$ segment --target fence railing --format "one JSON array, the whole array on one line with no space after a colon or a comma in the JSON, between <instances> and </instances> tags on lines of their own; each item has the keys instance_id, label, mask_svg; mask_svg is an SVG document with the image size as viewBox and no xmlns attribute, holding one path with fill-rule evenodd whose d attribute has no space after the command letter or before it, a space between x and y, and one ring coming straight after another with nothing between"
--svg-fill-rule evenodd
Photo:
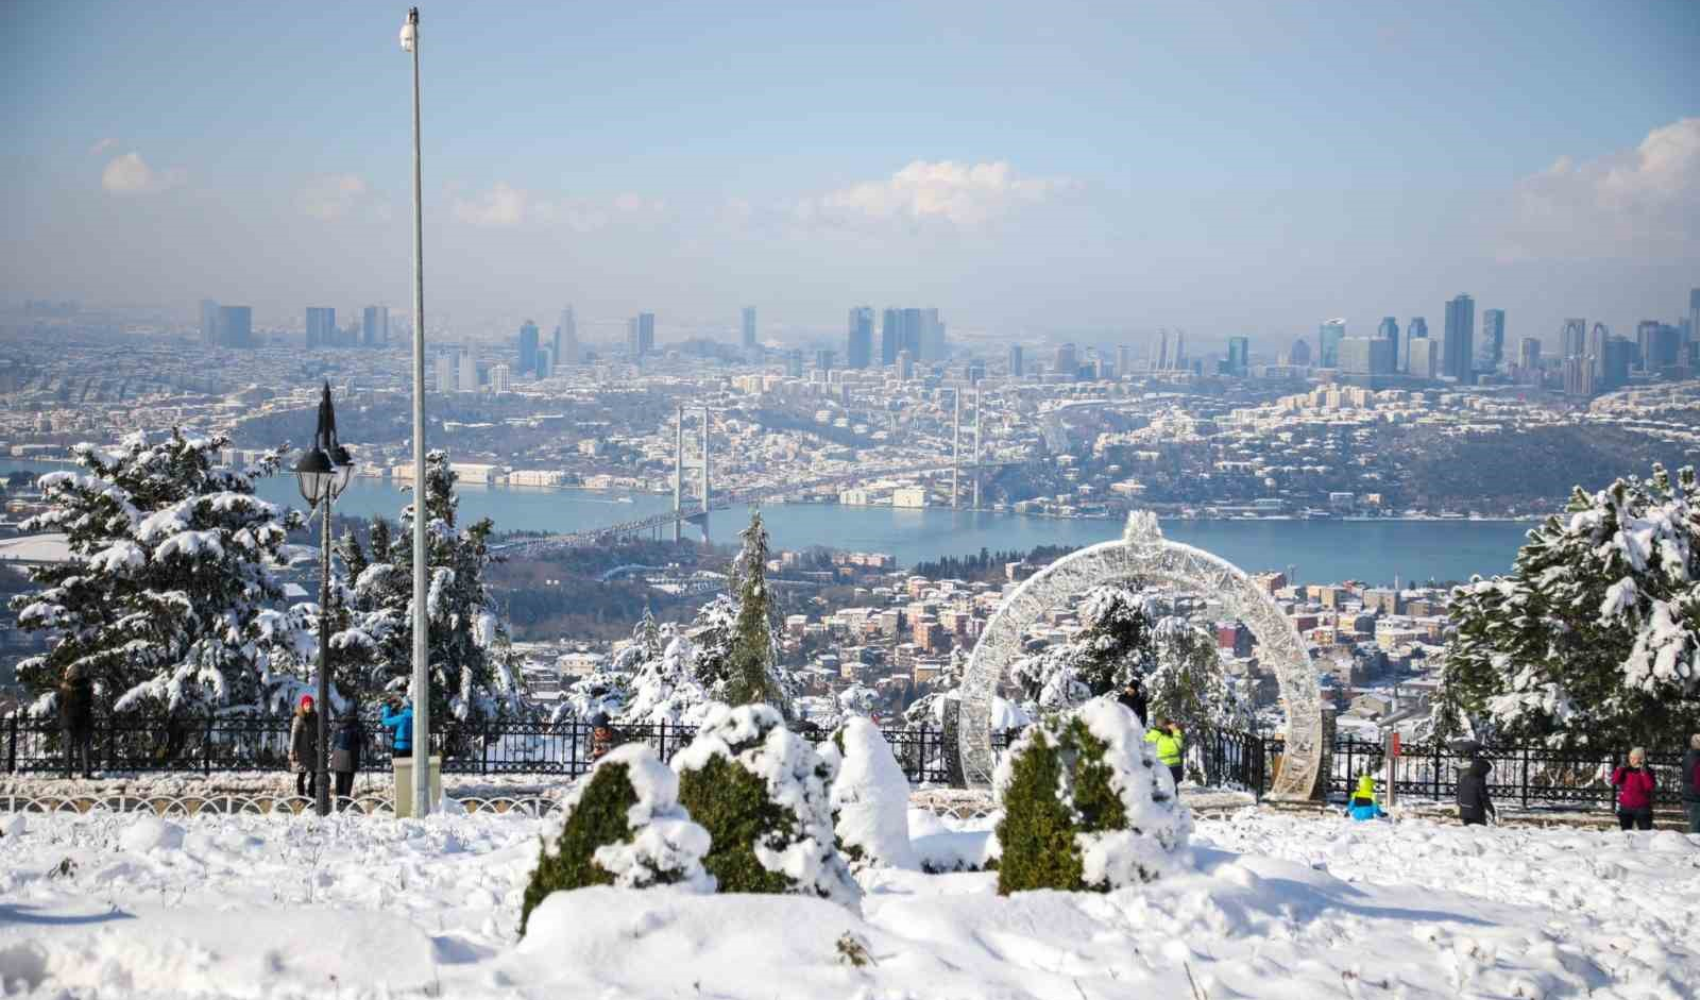
<instances>
[{"instance_id":1,"label":"fence railing","mask_svg":"<svg viewBox=\"0 0 1700 1000\"><path fill-rule=\"evenodd\" d=\"M1434 743L1405 745L1392 768L1395 791L1402 800L1454 801L1458 776L1477 757L1489 761L1488 792L1501 807L1585 810L1611 808L1616 798L1608 776L1628 755L1619 749L1557 750L1540 745L1484 745L1473 753ZM97 719L90 746L91 769L106 773L174 773L287 770L291 719L285 717L179 720L122 716ZM592 766L592 726L576 718L556 723L506 721L483 726L465 725L432 736L432 753L442 755L444 774L578 776ZM1206 729L1186 733L1186 776L1209 786L1242 789L1260 798L1274 783L1285 745L1279 737L1238 731ZM0 721L0 765L7 774L60 775L68 771L67 740L54 719L13 715ZM905 774L915 784L949 784L959 772L954 732L933 725L881 730ZM1329 795L1343 800L1364 773L1372 775L1380 796L1386 796L1385 746L1342 734L1332 745L1327 776ZM613 726L617 743L645 742L665 761L695 738L695 727L662 725ZM1680 751L1649 751L1647 758L1656 778L1655 806L1674 806L1680 797ZM388 772L392 766L388 729L368 725L358 767L362 773ZM996 733L993 747L1005 749L1012 733ZM813 730L810 737L824 740L826 732Z\"/></svg>"},{"instance_id":2,"label":"fence railing","mask_svg":"<svg viewBox=\"0 0 1700 1000\"><path fill-rule=\"evenodd\" d=\"M105 773L211 773L215 771L285 771L288 767L291 719L284 717L242 717L187 720L128 717L98 718L90 742L89 764L93 771ZM444 774L578 776L592 765L592 726L585 720L571 719L556 723L506 721L484 725L464 725L432 735L432 753L442 755ZM0 763L9 774L62 775L83 768L80 748L74 748L54 719L12 716L0 721ZM949 783L958 750L941 726L930 725L881 731L911 783ZM616 743L646 742L664 762L694 739L695 727L658 724L612 726ZM393 762L388 728L367 725L357 768L362 773L389 772ZM826 738L827 732L811 728L805 733L816 740ZM995 747L1007 746L1007 737L994 737Z\"/></svg>"}]
</instances>

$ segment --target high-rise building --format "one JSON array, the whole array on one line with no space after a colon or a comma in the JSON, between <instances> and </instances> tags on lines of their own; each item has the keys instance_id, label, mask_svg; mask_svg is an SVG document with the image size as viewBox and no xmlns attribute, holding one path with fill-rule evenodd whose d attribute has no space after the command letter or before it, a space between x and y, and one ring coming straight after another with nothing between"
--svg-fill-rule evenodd
<instances>
[{"instance_id":1,"label":"high-rise building","mask_svg":"<svg viewBox=\"0 0 1700 1000\"><path fill-rule=\"evenodd\" d=\"M1054 353L1053 372L1073 381L1078 375L1079 369L1075 345L1071 343L1064 343L1056 348Z\"/></svg>"},{"instance_id":2,"label":"high-rise building","mask_svg":"<svg viewBox=\"0 0 1700 1000\"><path fill-rule=\"evenodd\" d=\"M914 359L912 353L906 350L898 351L896 364L899 380L907 381L913 378L914 370Z\"/></svg>"},{"instance_id":3,"label":"high-rise building","mask_svg":"<svg viewBox=\"0 0 1700 1000\"><path fill-rule=\"evenodd\" d=\"M1689 339L1686 343L1691 343L1700 338L1700 288L1693 288L1690 292L1688 321Z\"/></svg>"},{"instance_id":4,"label":"high-rise building","mask_svg":"<svg viewBox=\"0 0 1700 1000\"><path fill-rule=\"evenodd\" d=\"M555 331L554 358L555 364L567 368L574 368L580 363L582 356L576 325L575 307L569 305L563 309L559 325Z\"/></svg>"},{"instance_id":5,"label":"high-rise building","mask_svg":"<svg viewBox=\"0 0 1700 1000\"><path fill-rule=\"evenodd\" d=\"M1478 370L1491 372L1499 369L1504 360L1505 322L1505 313L1503 309L1489 309L1482 312L1480 350L1476 365Z\"/></svg>"},{"instance_id":6,"label":"high-rise building","mask_svg":"<svg viewBox=\"0 0 1700 1000\"><path fill-rule=\"evenodd\" d=\"M1393 343L1381 337L1344 338L1339 345L1339 368L1344 374L1375 376L1393 374Z\"/></svg>"},{"instance_id":7,"label":"high-rise building","mask_svg":"<svg viewBox=\"0 0 1700 1000\"><path fill-rule=\"evenodd\" d=\"M1474 376L1472 346L1475 316L1473 299L1468 294L1461 294L1446 303L1444 335L1441 373L1455 379L1461 384L1473 384Z\"/></svg>"},{"instance_id":8,"label":"high-rise building","mask_svg":"<svg viewBox=\"0 0 1700 1000\"><path fill-rule=\"evenodd\" d=\"M550 346L540 346L537 357L536 377L540 379L551 377L554 373L555 363L555 355Z\"/></svg>"},{"instance_id":9,"label":"high-rise building","mask_svg":"<svg viewBox=\"0 0 1700 1000\"><path fill-rule=\"evenodd\" d=\"M1008 363L1010 377L1020 377L1024 375L1024 366L1023 349L1021 345L1012 345L1009 350L1009 358Z\"/></svg>"},{"instance_id":10,"label":"high-rise building","mask_svg":"<svg viewBox=\"0 0 1700 1000\"><path fill-rule=\"evenodd\" d=\"M200 326L200 333L203 344L210 346L216 346L220 344L220 338L218 322L219 318L219 304L215 301L208 299L202 299L199 304Z\"/></svg>"},{"instance_id":11,"label":"high-rise building","mask_svg":"<svg viewBox=\"0 0 1700 1000\"><path fill-rule=\"evenodd\" d=\"M848 317L846 352L846 367L852 369L866 369L870 365L872 358L874 315L872 307L864 306L852 308L849 312Z\"/></svg>"},{"instance_id":12,"label":"high-rise building","mask_svg":"<svg viewBox=\"0 0 1700 1000\"><path fill-rule=\"evenodd\" d=\"M757 344L757 312L755 306L745 306L742 310L742 346L747 350L755 348Z\"/></svg>"},{"instance_id":13,"label":"high-rise building","mask_svg":"<svg viewBox=\"0 0 1700 1000\"><path fill-rule=\"evenodd\" d=\"M1396 317L1387 316L1380 322L1377 336L1388 341L1393 345L1393 359L1394 371L1400 370L1403 352L1401 348L1399 327Z\"/></svg>"},{"instance_id":14,"label":"high-rise building","mask_svg":"<svg viewBox=\"0 0 1700 1000\"><path fill-rule=\"evenodd\" d=\"M308 349L337 346L337 331L335 319L335 309L331 307L307 307L306 312L306 345Z\"/></svg>"},{"instance_id":15,"label":"high-rise building","mask_svg":"<svg viewBox=\"0 0 1700 1000\"><path fill-rule=\"evenodd\" d=\"M518 354L517 371L523 375L529 375L535 371L540 340L539 329L533 321L528 319L522 325L518 333Z\"/></svg>"},{"instance_id":16,"label":"high-rise building","mask_svg":"<svg viewBox=\"0 0 1700 1000\"><path fill-rule=\"evenodd\" d=\"M387 306L368 306L363 309L362 324L362 344L367 347L377 347L386 346L389 341L389 318Z\"/></svg>"},{"instance_id":17,"label":"high-rise building","mask_svg":"<svg viewBox=\"0 0 1700 1000\"><path fill-rule=\"evenodd\" d=\"M1657 321L1643 321L1637 328L1637 344L1643 372L1655 373L1678 364L1681 352L1680 336L1676 327Z\"/></svg>"},{"instance_id":18,"label":"high-rise building","mask_svg":"<svg viewBox=\"0 0 1700 1000\"><path fill-rule=\"evenodd\" d=\"M511 377L509 365L503 364L497 364L492 366L489 373L490 378L491 393L499 395L511 391Z\"/></svg>"},{"instance_id":19,"label":"high-rise building","mask_svg":"<svg viewBox=\"0 0 1700 1000\"><path fill-rule=\"evenodd\" d=\"M1560 356L1564 358L1575 357L1583 357L1590 353L1587 341L1588 328L1585 318L1567 318L1562 327L1560 341Z\"/></svg>"},{"instance_id":20,"label":"high-rise building","mask_svg":"<svg viewBox=\"0 0 1700 1000\"><path fill-rule=\"evenodd\" d=\"M654 313L643 312L628 320L627 349L628 356L635 361L654 352Z\"/></svg>"},{"instance_id":21,"label":"high-rise building","mask_svg":"<svg viewBox=\"0 0 1700 1000\"><path fill-rule=\"evenodd\" d=\"M1114 375L1118 379L1125 379L1132 370L1132 355L1131 348L1126 345L1118 345Z\"/></svg>"},{"instance_id":22,"label":"high-rise building","mask_svg":"<svg viewBox=\"0 0 1700 1000\"><path fill-rule=\"evenodd\" d=\"M1592 392L1608 391L1628 385L1636 345L1627 338L1607 335L1603 340L1601 352L1598 356L1588 359L1593 363L1590 384Z\"/></svg>"},{"instance_id":23,"label":"high-rise building","mask_svg":"<svg viewBox=\"0 0 1700 1000\"><path fill-rule=\"evenodd\" d=\"M786 369L788 377L799 378L803 376L803 352L799 349L792 349L786 352Z\"/></svg>"},{"instance_id":24,"label":"high-rise building","mask_svg":"<svg viewBox=\"0 0 1700 1000\"><path fill-rule=\"evenodd\" d=\"M1537 338L1525 337L1520 341L1519 368L1526 372L1536 371L1540 366L1541 352L1541 341Z\"/></svg>"},{"instance_id":25,"label":"high-rise building","mask_svg":"<svg viewBox=\"0 0 1700 1000\"><path fill-rule=\"evenodd\" d=\"M1407 325L1405 341L1420 338L1427 338L1429 334L1425 317L1417 316L1411 319Z\"/></svg>"},{"instance_id":26,"label":"high-rise building","mask_svg":"<svg viewBox=\"0 0 1700 1000\"><path fill-rule=\"evenodd\" d=\"M1408 340L1408 374L1414 377L1430 380L1436 376L1438 369L1439 345L1434 339L1426 337L1413 337Z\"/></svg>"},{"instance_id":27,"label":"high-rise building","mask_svg":"<svg viewBox=\"0 0 1700 1000\"><path fill-rule=\"evenodd\" d=\"M1249 338L1244 336L1229 337L1227 366L1230 374L1241 377L1247 376L1249 369Z\"/></svg>"},{"instance_id":28,"label":"high-rise building","mask_svg":"<svg viewBox=\"0 0 1700 1000\"><path fill-rule=\"evenodd\" d=\"M1159 334L1160 339L1155 364L1156 370L1163 371L1170 370L1170 356L1169 335L1167 329L1160 329Z\"/></svg>"},{"instance_id":29,"label":"high-rise building","mask_svg":"<svg viewBox=\"0 0 1700 1000\"><path fill-rule=\"evenodd\" d=\"M457 380L456 387L458 391L467 392L475 392L479 387L479 383L475 358L469 350L459 354L457 361Z\"/></svg>"},{"instance_id":30,"label":"high-rise building","mask_svg":"<svg viewBox=\"0 0 1700 1000\"><path fill-rule=\"evenodd\" d=\"M217 325L219 341L222 346L234 348L246 348L254 346L252 334L251 307L245 306L219 306Z\"/></svg>"},{"instance_id":31,"label":"high-rise building","mask_svg":"<svg viewBox=\"0 0 1700 1000\"><path fill-rule=\"evenodd\" d=\"M434 364L437 391L442 394L453 393L456 389L456 382L459 352L457 348L440 351L436 356Z\"/></svg>"},{"instance_id":32,"label":"high-rise building","mask_svg":"<svg viewBox=\"0 0 1700 1000\"><path fill-rule=\"evenodd\" d=\"M1606 349L1605 344L1612 336L1608 326L1602 322L1595 322L1587 338L1587 347L1583 354L1597 358L1604 358Z\"/></svg>"},{"instance_id":33,"label":"high-rise building","mask_svg":"<svg viewBox=\"0 0 1700 1000\"><path fill-rule=\"evenodd\" d=\"M1319 329L1319 368L1339 368L1339 344L1346 336L1346 319L1335 319L1324 322Z\"/></svg>"},{"instance_id":34,"label":"high-rise building","mask_svg":"<svg viewBox=\"0 0 1700 1000\"><path fill-rule=\"evenodd\" d=\"M1308 340L1303 337L1296 339L1289 353L1289 363L1296 367L1307 367L1311 364L1312 354Z\"/></svg>"},{"instance_id":35,"label":"high-rise building","mask_svg":"<svg viewBox=\"0 0 1700 1000\"><path fill-rule=\"evenodd\" d=\"M921 340L924 359L928 361L945 361L948 356L945 325L939 318L938 309L934 308L922 309L922 327Z\"/></svg>"},{"instance_id":36,"label":"high-rise building","mask_svg":"<svg viewBox=\"0 0 1700 1000\"><path fill-rule=\"evenodd\" d=\"M883 310L882 316L880 340L880 365L885 366L896 364L899 353L902 349L902 321L900 309L888 308Z\"/></svg>"},{"instance_id":37,"label":"high-rise building","mask_svg":"<svg viewBox=\"0 0 1700 1000\"><path fill-rule=\"evenodd\" d=\"M833 368L834 352L829 349L817 349L815 353L815 368L821 372L829 372Z\"/></svg>"},{"instance_id":38,"label":"high-rise building","mask_svg":"<svg viewBox=\"0 0 1700 1000\"><path fill-rule=\"evenodd\" d=\"M1561 366L1564 394L1585 399L1595 394L1595 359L1591 357L1571 356L1564 359Z\"/></svg>"}]
</instances>

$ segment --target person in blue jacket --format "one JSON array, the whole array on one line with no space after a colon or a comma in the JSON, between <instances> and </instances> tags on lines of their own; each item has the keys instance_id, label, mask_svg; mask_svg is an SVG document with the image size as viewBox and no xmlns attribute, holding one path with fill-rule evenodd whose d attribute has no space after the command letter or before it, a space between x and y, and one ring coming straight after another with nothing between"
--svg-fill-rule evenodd
<instances>
[{"instance_id":1,"label":"person in blue jacket","mask_svg":"<svg viewBox=\"0 0 1700 1000\"><path fill-rule=\"evenodd\" d=\"M1375 785L1373 777L1367 773L1361 776L1347 811L1353 820L1360 821L1374 820L1385 815L1375 801Z\"/></svg>"},{"instance_id":2,"label":"person in blue jacket","mask_svg":"<svg viewBox=\"0 0 1700 1000\"><path fill-rule=\"evenodd\" d=\"M386 705L381 716L381 724L396 731L392 739L392 757L397 759L412 757L413 711L411 703L395 697Z\"/></svg>"}]
</instances>

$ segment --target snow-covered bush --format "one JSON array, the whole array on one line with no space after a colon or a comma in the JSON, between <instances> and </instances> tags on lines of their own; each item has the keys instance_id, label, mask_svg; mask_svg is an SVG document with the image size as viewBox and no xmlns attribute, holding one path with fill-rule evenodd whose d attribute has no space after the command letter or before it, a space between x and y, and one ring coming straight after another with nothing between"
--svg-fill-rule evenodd
<instances>
[{"instance_id":1,"label":"snow-covered bush","mask_svg":"<svg viewBox=\"0 0 1700 1000\"><path fill-rule=\"evenodd\" d=\"M1190 829L1190 814L1177 800L1172 779L1165 768L1158 765L1135 715L1112 699L1100 697L1068 713L1052 716L1029 728L1001 760L994 775L995 789L1004 812L996 833L1001 849L999 894L1041 888L1103 891L1153 880L1182 862Z\"/></svg>"},{"instance_id":2,"label":"snow-covered bush","mask_svg":"<svg viewBox=\"0 0 1700 1000\"><path fill-rule=\"evenodd\" d=\"M908 825L909 783L878 727L868 718L858 716L849 718L821 749L822 757L835 757L830 792L831 810L838 848L852 865L860 863L910 869L920 867L910 840Z\"/></svg>"},{"instance_id":3,"label":"snow-covered bush","mask_svg":"<svg viewBox=\"0 0 1700 1000\"><path fill-rule=\"evenodd\" d=\"M710 847L709 834L679 805L677 776L644 744L630 744L614 749L567 793L559 815L544 835L538 862L525 891L521 921L521 933L533 909L551 893L594 885L614 885L633 889L669 884L693 892L714 892L714 881L704 870L702 862Z\"/></svg>"},{"instance_id":4,"label":"snow-covered bush","mask_svg":"<svg viewBox=\"0 0 1700 1000\"><path fill-rule=\"evenodd\" d=\"M679 799L695 820L710 832L712 847L702 863L723 892L793 893L817 896L855 907L861 895L834 843L829 790L831 768L802 737L788 729L778 711L767 704L713 708L691 745L674 757L673 767L679 776Z\"/></svg>"},{"instance_id":5,"label":"snow-covered bush","mask_svg":"<svg viewBox=\"0 0 1700 1000\"><path fill-rule=\"evenodd\" d=\"M1034 710L1058 710L1073 707L1091 698L1111 693L1144 671L1152 658L1149 599L1120 586L1104 585L1091 589L1082 597L1078 612L1083 629L1070 639L1018 660L1010 669L1011 679L1020 688L1025 702Z\"/></svg>"},{"instance_id":6,"label":"snow-covered bush","mask_svg":"<svg viewBox=\"0 0 1700 1000\"><path fill-rule=\"evenodd\" d=\"M618 716L620 722L627 724L655 725L664 723L671 726L700 724L715 703L695 677L695 650L690 640L682 635L672 635L669 626L664 648L658 656L648 657L638 663L628 683L630 694Z\"/></svg>"},{"instance_id":7,"label":"snow-covered bush","mask_svg":"<svg viewBox=\"0 0 1700 1000\"><path fill-rule=\"evenodd\" d=\"M1167 616L1158 620L1149 632L1156 668L1144 682L1151 710L1147 721L1154 724L1160 719L1174 719L1188 732L1207 726L1247 729L1252 723L1252 699L1230 682L1223 667L1214 634L1180 616Z\"/></svg>"},{"instance_id":8,"label":"snow-covered bush","mask_svg":"<svg viewBox=\"0 0 1700 1000\"><path fill-rule=\"evenodd\" d=\"M1673 478L1657 465L1649 479L1629 478L1591 495L1577 489L1564 515L1552 517L1530 532L1509 576L1475 580L1453 592L1449 613L1457 629L1448 642L1439 736L1455 736L1468 715L1508 736L1588 745L1681 744L1700 724L1700 518L1700 486L1690 468Z\"/></svg>"}]
</instances>

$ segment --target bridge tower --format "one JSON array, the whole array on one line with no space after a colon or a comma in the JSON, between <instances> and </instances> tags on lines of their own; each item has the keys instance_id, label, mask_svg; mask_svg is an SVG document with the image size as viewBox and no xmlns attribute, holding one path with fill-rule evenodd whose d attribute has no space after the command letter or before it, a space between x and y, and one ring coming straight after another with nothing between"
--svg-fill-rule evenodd
<instances>
[{"instance_id":1,"label":"bridge tower","mask_svg":"<svg viewBox=\"0 0 1700 1000\"><path fill-rule=\"evenodd\" d=\"M953 439L951 482L952 486L951 505L952 509L958 509L960 496L959 487L961 433L961 400L962 392L960 386L953 390Z\"/></svg>"},{"instance_id":2,"label":"bridge tower","mask_svg":"<svg viewBox=\"0 0 1700 1000\"><path fill-rule=\"evenodd\" d=\"M702 460L701 494L702 512L702 527L703 541L705 545L709 543L709 519L711 507L710 410L705 404L702 408L702 433L701 438Z\"/></svg>"},{"instance_id":3,"label":"bridge tower","mask_svg":"<svg viewBox=\"0 0 1700 1000\"><path fill-rule=\"evenodd\" d=\"M973 394L972 458L971 464L972 484L972 509L979 510L981 506L981 464L982 460L981 439L981 392L977 388Z\"/></svg>"},{"instance_id":4,"label":"bridge tower","mask_svg":"<svg viewBox=\"0 0 1700 1000\"><path fill-rule=\"evenodd\" d=\"M684 427L684 408L681 403L676 409L675 457L673 509L676 516L673 525L674 540L675 544L682 542L682 523L677 517L682 508L683 491Z\"/></svg>"}]
</instances>

